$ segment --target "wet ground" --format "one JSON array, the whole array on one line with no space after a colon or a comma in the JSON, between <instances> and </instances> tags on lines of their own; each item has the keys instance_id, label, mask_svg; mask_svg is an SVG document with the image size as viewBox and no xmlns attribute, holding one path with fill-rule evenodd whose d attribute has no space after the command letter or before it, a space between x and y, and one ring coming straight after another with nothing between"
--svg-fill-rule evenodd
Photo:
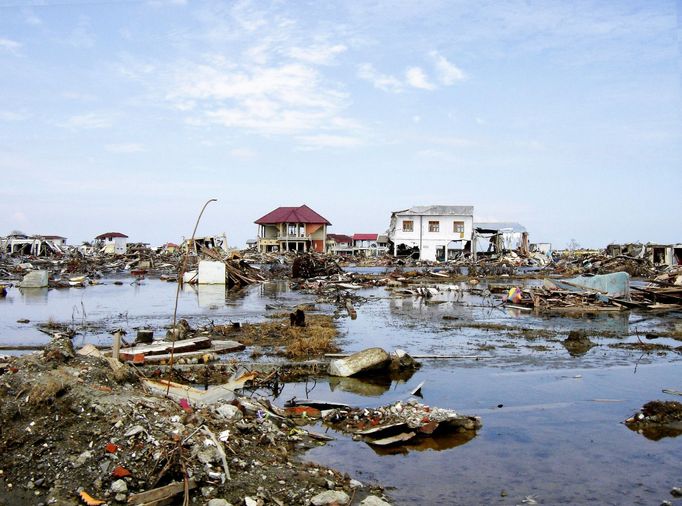
<instances>
[{"instance_id":1,"label":"wet ground","mask_svg":"<svg viewBox=\"0 0 682 506\"><path fill-rule=\"evenodd\" d=\"M483 428L474 439L436 438L426 447L408 447L381 455L367 445L330 431L335 441L311 451L305 457L345 471L361 481L385 484L395 504L542 504L660 504L682 480L682 437L650 440L620 423L651 399L679 399L661 392L663 388L682 390L682 378L678 314L624 313L595 315L547 317L507 310L499 306L499 296L476 296L443 286L440 294L430 299L393 294L382 288L359 291L368 302L358 307L358 319L340 318L340 348L350 352L373 346L404 349L414 355L458 355L475 358L422 359L423 367L411 377L398 381L385 378L367 382L351 379L316 380L287 385L275 402L280 405L292 397L341 402L367 407L384 405L409 397L409 392L423 380L424 403L483 417ZM22 293L15 289L0 304L0 344L33 344L48 340L34 325L51 319L89 330L74 341L109 344L111 330L122 326L134 334L134 327L151 326L158 336L170 321L177 285L148 279L140 287L123 278L120 286L110 281L83 289ZM187 318L193 326L230 321L258 321L277 307L290 308L297 303L314 301L314 296L288 290L286 283L270 283L225 296L221 287L182 290L177 317ZM572 356L561 343L571 330L584 330L596 345L582 355ZM659 348L642 348L639 344L661 344ZM23 318L31 320L29 324L15 323Z\"/></svg>"}]
</instances>

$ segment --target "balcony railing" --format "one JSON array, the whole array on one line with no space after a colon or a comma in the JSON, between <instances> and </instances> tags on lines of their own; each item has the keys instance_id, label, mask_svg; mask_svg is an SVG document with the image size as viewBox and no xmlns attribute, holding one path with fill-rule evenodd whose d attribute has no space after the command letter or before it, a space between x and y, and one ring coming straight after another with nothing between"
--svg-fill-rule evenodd
<instances>
[{"instance_id":1,"label":"balcony railing","mask_svg":"<svg viewBox=\"0 0 682 506\"><path fill-rule=\"evenodd\" d=\"M308 234L278 234L276 238L279 240L311 240L312 236Z\"/></svg>"}]
</instances>

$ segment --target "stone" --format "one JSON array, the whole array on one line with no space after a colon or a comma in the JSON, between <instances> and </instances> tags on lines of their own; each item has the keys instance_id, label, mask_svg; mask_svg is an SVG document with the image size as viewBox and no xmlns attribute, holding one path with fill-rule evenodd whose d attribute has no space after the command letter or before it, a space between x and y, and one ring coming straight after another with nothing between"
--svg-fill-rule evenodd
<instances>
[{"instance_id":1,"label":"stone","mask_svg":"<svg viewBox=\"0 0 682 506\"><path fill-rule=\"evenodd\" d=\"M371 495L369 496L368 496L360 502L360 506L392 506L387 502L376 496L372 495Z\"/></svg>"},{"instance_id":2,"label":"stone","mask_svg":"<svg viewBox=\"0 0 682 506\"><path fill-rule=\"evenodd\" d=\"M220 498L213 498L215 499L211 499L208 503L207 506L233 506L227 500Z\"/></svg>"},{"instance_id":3,"label":"stone","mask_svg":"<svg viewBox=\"0 0 682 506\"><path fill-rule=\"evenodd\" d=\"M111 491L116 494L120 494L125 493L128 491L127 483L122 479L121 479L114 481L111 486Z\"/></svg>"},{"instance_id":4,"label":"stone","mask_svg":"<svg viewBox=\"0 0 682 506\"><path fill-rule=\"evenodd\" d=\"M79 467L81 466L88 460L92 457L92 452L88 451L85 451L79 455L74 464L75 467Z\"/></svg>"},{"instance_id":5,"label":"stone","mask_svg":"<svg viewBox=\"0 0 682 506\"><path fill-rule=\"evenodd\" d=\"M236 406L229 404L222 404L216 408L216 413L222 417L228 420L240 420L243 416L240 410Z\"/></svg>"},{"instance_id":6,"label":"stone","mask_svg":"<svg viewBox=\"0 0 682 506\"><path fill-rule=\"evenodd\" d=\"M375 348L369 348L351 355L348 357L331 361L329 367L329 374L333 376L349 377L364 372L385 368L390 362L390 355L384 350L375 346Z\"/></svg>"},{"instance_id":7,"label":"stone","mask_svg":"<svg viewBox=\"0 0 682 506\"><path fill-rule=\"evenodd\" d=\"M349 483L349 485L352 489L361 488L363 487L363 485L360 481L353 479L351 479Z\"/></svg>"},{"instance_id":8,"label":"stone","mask_svg":"<svg viewBox=\"0 0 682 506\"><path fill-rule=\"evenodd\" d=\"M678 498L682 497L682 487L674 487L670 492L672 496Z\"/></svg>"},{"instance_id":9,"label":"stone","mask_svg":"<svg viewBox=\"0 0 682 506\"><path fill-rule=\"evenodd\" d=\"M323 506L336 504L341 506L349 503L350 498L345 492L341 491L326 491L314 496L311 500L311 504L314 506Z\"/></svg>"}]
</instances>

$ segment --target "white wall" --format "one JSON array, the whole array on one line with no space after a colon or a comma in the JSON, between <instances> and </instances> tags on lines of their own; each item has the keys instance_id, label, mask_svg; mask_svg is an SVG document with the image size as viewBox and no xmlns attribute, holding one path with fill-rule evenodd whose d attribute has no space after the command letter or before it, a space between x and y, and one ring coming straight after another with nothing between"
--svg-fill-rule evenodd
<instances>
[{"instance_id":1,"label":"white wall","mask_svg":"<svg viewBox=\"0 0 682 506\"><path fill-rule=\"evenodd\" d=\"M394 243L396 249L399 244L405 244L409 247L415 246L420 247L420 259L436 261L436 248L443 247L447 250L447 244L454 240L470 240L473 232L473 217L461 215L433 216L407 216L397 215ZM453 232L453 222L464 222L464 230L462 234ZM404 220L413 220L413 232L407 232L402 229ZM429 232L429 221L439 221L439 232Z\"/></svg>"}]
</instances>

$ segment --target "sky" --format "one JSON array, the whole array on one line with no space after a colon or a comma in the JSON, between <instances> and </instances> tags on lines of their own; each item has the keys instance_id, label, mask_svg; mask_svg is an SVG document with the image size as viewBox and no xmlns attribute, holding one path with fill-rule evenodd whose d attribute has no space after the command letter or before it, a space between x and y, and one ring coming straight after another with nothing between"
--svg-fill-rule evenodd
<instances>
[{"instance_id":1,"label":"sky","mask_svg":"<svg viewBox=\"0 0 682 506\"><path fill-rule=\"evenodd\" d=\"M229 244L241 247L258 233L254 221L279 206L308 205L332 223L329 233L382 233L388 228L391 212L419 205L474 205L474 221L520 222L529 230L531 242L550 242L559 250L573 239L585 247L603 247L612 242L682 242L682 0L580 0L358 1L0 0L0 236L18 230L28 234L63 235L74 245L108 231L124 232L133 241L158 245L190 236L202 204L213 197L202 218L197 235L227 233Z\"/></svg>"}]
</instances>

